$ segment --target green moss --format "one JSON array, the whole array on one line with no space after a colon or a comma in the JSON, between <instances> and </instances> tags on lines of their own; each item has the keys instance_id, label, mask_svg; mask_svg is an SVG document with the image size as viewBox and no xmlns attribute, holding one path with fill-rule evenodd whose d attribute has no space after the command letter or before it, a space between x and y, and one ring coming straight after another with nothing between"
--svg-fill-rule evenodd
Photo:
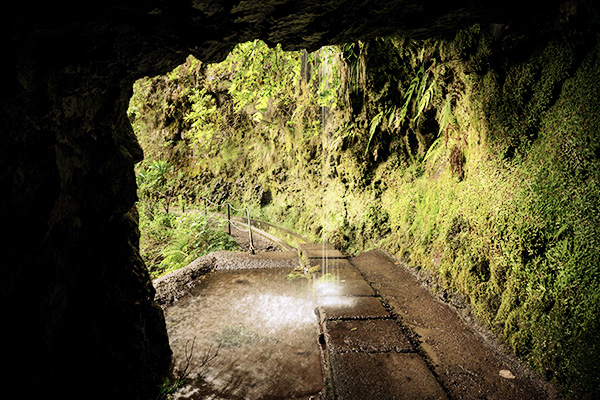
<instances>
[{"instance_id":1,"label":"green moss","mask_svg":"<svg viewBox=\"0 0 600 400\"><path fill-rule=\"evenodd\" d=\"M362 63L350 68L341 57L335 67L343 84L350 70L363 69L358 75L363 85L344 89L329 113L328 123L322 127L318 105L306 86L292 90L295 107L282 101L276 110L268 107L260 122L226 111L238 104L227 98L219 112L233 121L220 126L232 135L211 149L210 157L197 157L190 183L202 182L206 194L249 206L254 217L277 223L317 241L325 239L353 254L377 246L406 261L409 266L428 270L444 290L457 292L469 299L476 316L539 373L566 388L578 387L597 395L600 384L596 361L600 356L596 338L599 332L600 297L600 131L600 58L596 35L572 31L548 32L538 37L528 37L518 32L489 32L486 27L476 26L458 33L453 40L420 42L387 38L363 43ZM428 75L424 89L434 81L435 93L421 114L399 121L397 113L403 108L406 94L415 77L424 77L420 66L427 66ZM270 191L270 201L261 200L260 192Z\"/></svg>"}]
</instances>

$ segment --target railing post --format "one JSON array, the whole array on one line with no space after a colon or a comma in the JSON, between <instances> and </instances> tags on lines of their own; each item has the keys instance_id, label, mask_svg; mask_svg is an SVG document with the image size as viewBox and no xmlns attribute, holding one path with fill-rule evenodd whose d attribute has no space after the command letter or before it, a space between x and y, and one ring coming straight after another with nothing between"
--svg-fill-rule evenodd
<instances>
[{"instance_id":1,"label":"railing post","mask_svg":"<svg viewBox=\"0 0 600 400\"><path fill-rule=\"evenodd\" d=\"M249 232L250 248L251 254L255 254L255 249L254 249L252 233L251 225L250 221L249 212L248 208L246 206L247 221Z\"/></svg>"},{"instance_id":2,"label":"railing post","mask_svg":"<svg viewBox=\"0 0 600 400\"><path fill-rule=\"evenodd\" d=\"M227 203L227 212L228 228L228 232L230 236L231 234L231 222L230 211L230 207L231 207L229 203Z\"/></svg>"}]
</instances>

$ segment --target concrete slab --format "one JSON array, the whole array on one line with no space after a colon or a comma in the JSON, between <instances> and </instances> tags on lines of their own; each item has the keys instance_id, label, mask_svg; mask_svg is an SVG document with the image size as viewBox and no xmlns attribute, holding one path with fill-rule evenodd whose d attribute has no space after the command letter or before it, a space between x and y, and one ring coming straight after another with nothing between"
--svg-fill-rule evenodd
<instances>
[{"instance_id":1,"label":"concrete slab","mask_svg":"<svg viewBox=\"0 0 600 400\"><path fill-rule=\"evenodd\" d=\"M327 268L323 268L315 274L315 278L320 278L324 273L328 273L332 275L341 279L354 279L358 278L364 280L365 280L361 273L359 269L349 263L342 267L337 267L330 264ZM341 261L348 262L347 260L336 260Z\"/></svg>"},{"instance_id":2,"label":"concrete slab","mask_svg":"<svg viewBox=\"0 0 600 400\"><path fill-rule=\"evenodd\" d=\"M374 297L329 296L324 296L317 299L320 311L323 319L353 319L382 318L389 317L389 313L382 305L378 298Z\"/></svg>"},{"instance_id":3,"label":"concrete slab","mask_svg":"<svg viewBox=\"0 0 600 400\"><path fill-rule=\"evenodd\" d=\"M308 259L316 258L320 259L325 258L331 259L340 258L347 258L347 256L343 253L338 250L329 250L320 248L318 249L302 249L301 252L305 258L310 258Z\"/></svg>"},{"instance_id":4,"label":"concrete slab","mask_svg":"<svg viewBox=\"0 0 600 400\"><path fill-rule=\"evenodd\" d=\"M379 291L381 295L402 319L404 325L415 333L422 353L429 359L431 365L439 380L448 391L448 396L454 399L481 398L492 400L517 400L558 399L554 389L527 370L525 366L492 341L484 339L478 332L480 328L468 326L455 311L428 292L403 265L395 261L381 251L373 250L357 256L352 262ZM504 378L498 371L508 370L517 377L513 379Z\"/></svg>"},{"instance_id":5,"label":"concrete slab","mask_svg":"<svg viewBox=\"0 0 600 400\"><path fill-rule=\"evenodd\" d=\"M307 249L309 250L322 249L324 248L330 250L334 250L335 248L334 246L328 243L302 243L304 244L299 244L298 249L301 250Z\"/></svg>"},{"instance_id":6,"label":"concrete slab","mask_svg":"<svg viewBox=\"0 0 600 400\"><path fill-rule=\"evenodd\" d=\"M329 258L325 259L321 258L311 258L307 259L309 266L319 266L323 268L323 269L328 268L326 269L333 268L354 268L352 264L345 258Z\"/></svg>"},{"instance_id":7,"label":"concrete slab","mask_svg":"<svg viewBox=\"0 0 600 400\"><path fill-rule=\"evenodd\" d=\"M318 296L324 291L335 291L336 295L349 296L373 296L375 293L367 281L362 276L359 270L352 266L344 268L329 268L327 273L321 272L313 274L315 285L315 289Z\"/></svg>"},{"instance_id":8,"label":"concrete slab","mask_svg":"<svg viewBox=\"0 0 600 400\"><path fill-rule=\"evenodd\" d=\"M334 320L325 322L325 337L329 351L334 353L358 351L369 352L410 352L414 350L408 339L402 332L397 324L394 320Z\"/></svg>"},{"instance_id":9,"label":"concrete slab","mask_svg":"<svg viewBox=\"0 0 600 400\"><path fill-rule=\"evenodd\" d=\"M347 296L373 296L374 292L370 285L366 281L362 279L339 279L338 284L340 287L340 294Z\"/></svg>"},{"instance_id":10,"label":"concrete slab","mask_svg":"<svg viewBox=\"0 0 600 400\"><path fill-rule=\"evenodd\" d=\"M400 400L427 399L447 399L443 390L420 356L414 353L352 353L331 354L330 359L335 394L337 400L364 400L368 399L387 400L396 399Z\"/></svg>"},{"instance_id":11,"label":"concrete slab","mask_svg":"<svg viewBox=\"0 0 600 400\"><path fill-rule=\"evenodd\" d=\"M262 252L258 252L254 255L248 254L248 258L252 260L261 260L266 259L270 260L289 259L298 260L298 254L296 250L287 250L285 251L276 251Z\"/></svg>"}]
</instances>

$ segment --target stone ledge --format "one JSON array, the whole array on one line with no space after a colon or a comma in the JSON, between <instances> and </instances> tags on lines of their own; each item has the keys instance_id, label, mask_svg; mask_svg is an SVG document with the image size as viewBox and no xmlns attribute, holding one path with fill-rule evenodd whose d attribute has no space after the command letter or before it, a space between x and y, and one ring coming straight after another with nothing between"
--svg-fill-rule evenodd
<instances>
[{"instance_id":1,"label":"stone ledge","mask_svg":"<svg viewBox=\"0 0 600 400\"><path fill-rule=\"evenodd\" d=\"M420 356L413 353L343 353L330 355L330 360L334 385L335 398L339 400L390 399L406 400L421 399L447 399L446 394Z\"/></svg>"},{"instance_id":2,"label":"stone ledge","mask_svg":"<svg viewBox=\"0 0 600 400\"><path fill-rule=\"evenodd\" d=\"M360 351L365 352L413 352L414 349L407 337L404 335L395 321L388 319L381 319L377 320L338 320L326 321L324 325L325 329L325 337L329 351L335 353Z\"/></svg>"},{"instance_id":3,"label":"stone ledge","mask_svg":"<svg viewBox=\"0 0 600 400\"><path fill-rule=\"evenodd\" d=\"M375 297L361 297L339 296L332 296L332 298L324 297L319 300L321 303L319 310L322 320L351 319L376 319L389 318L390 314L383 306L379 299Z\"/></svg>"}]
</instances>

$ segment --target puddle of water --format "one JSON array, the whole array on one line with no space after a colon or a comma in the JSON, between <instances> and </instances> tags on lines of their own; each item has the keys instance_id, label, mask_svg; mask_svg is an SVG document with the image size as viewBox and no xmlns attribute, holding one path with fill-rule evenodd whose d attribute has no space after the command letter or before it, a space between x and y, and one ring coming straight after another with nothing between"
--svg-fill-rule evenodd
<instances>
[{"instance_id":1,"label":"puddle of water","mask_svg":"<svg viewBox=\"0 0 600 400\"><path fill-rule=\"evenodd\" d=\"M252 399L285 399L304 398L319 393L323 387L323 381L313 287L306 279L286 280L287 269L261 269L255 270L221 271L211 273L191 295L165 310L165 314L171 347L174 353L175 374L187 367L189 385L175 399L217 399L221 398ZM218 355L205 365L201 366L203 359L215 353L218 348ZM194 349L189 364L191 349L192 343Z\"/></svg>"}]
</instances>

